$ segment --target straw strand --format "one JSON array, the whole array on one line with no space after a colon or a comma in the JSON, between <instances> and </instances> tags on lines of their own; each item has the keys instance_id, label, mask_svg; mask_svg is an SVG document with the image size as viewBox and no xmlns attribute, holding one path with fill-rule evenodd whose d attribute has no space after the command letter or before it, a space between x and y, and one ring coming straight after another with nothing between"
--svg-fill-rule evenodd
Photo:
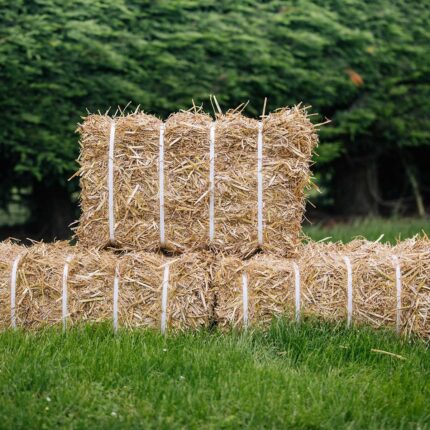
<instances>
[{"instance_id":1,"label":"straw strand","mask_svg":"<svg viewBox=\"0 0 430 430\"><path fill-rule=\"evenodd\" d=\"M352 272L352 268L350 259L348 256L344 256L343 259L345 263L347 271L347 327L350 327L352 323L353 305L353 299Z\"/></svg>"},{"instance_id":2,"label":"straw strand","mask_svg":"<svg viewBox=\"0 0 430 430\"><path fill-rule=\"evenodd\" d=\"M263 177L262 172L263 150L263 136L262 132L263 128L263 123L259 121L258 126L258 131L257 154L257 182L258 204L258 244L261 248L263 245Z\"/></svg>"},{"instance_id":3,"label":"straw strand","mask_svg":"<svg viewBox=\"0 0 430 430\"><path fill-rule=\"evenodd\" d=\"M159 148L159 219L160 239L159 237L161 247L165 247L165 218L164 195L164 141L165 127L162 123L160 127Z\"/></svg>"},{"instance_id":4,"label":"straw strand","mask_svg":"<svg viewBox=\"0 0 430 430\"><path fill-rule=\"evenodd\" d=\"M401 269L399 259L396 255L393 255L392 258L394 265L395 269L396 283L396 329L397 333L400 333L401 329L401 304L402 286Z\"/></svg>"},{"instance_id":5,"label":"straw strand","mask_svg":"<svg viewBox=\"0 0 430 430\"><path fill-rule=\"evenodd\" d=\"M115 136L116 124L114 119L111 122L109 142L108 168L108 209L109 231L109 239L112 244L115 240L115 225L114 202L114 156L115 140Z\"/></svg>"},{"instance_id":6,"label":"straw strand","mask_svg":"<svg viewBox=\"0 0 430 430\"><path fill-rule=\"evenodd\" d=\"M69 255L66 259L63 270L62 287L62 317L63 331L65 331L67 327L68 305L68 285L69 265L73 258L73 256Z\"/></svg>"},{"instance_id":7,"label":"straw strand","mask_svg":"<svg viewBox=\"0 0 430 430\"><path fill-rule=\"evenodd\" d=\"M215 185L214 181L215 173L215 124L216 123L212 122L210 128L210 177L209 181L210 191L209 216L209 240L211 243L214 239L215 228L214 225L214 216L215 194Z\"/></svg>"},{"instance_id":8,"label":"straw strand","mask_svg":"<svg viewBox=\"0 0 430 430\"><path fill-rule=\"evenodd\" d=\"M10 307L11 317L11 327L15 330L17 325L16 322L16 294L17 272L19 264L19 263L22 257L22 255L18 255L15 259L13 263L11 274L11 280L10 296L11 304L10 302L11 309Z\"/></svg>"}]
</instances>

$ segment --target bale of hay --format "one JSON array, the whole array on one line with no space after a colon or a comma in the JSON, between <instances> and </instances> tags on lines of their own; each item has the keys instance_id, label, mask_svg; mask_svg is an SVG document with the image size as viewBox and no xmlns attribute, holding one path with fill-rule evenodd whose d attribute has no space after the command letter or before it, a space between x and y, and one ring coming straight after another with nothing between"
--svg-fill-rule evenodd
<instances>
[{"instance_id":1,"label":"bale of hay","mask_svg":"<svg viewBox=\"0 0 430 430\"><path fill-rule=\"evenodd\" d=\"M245 324L256 325L266 325L272 321L273 317L287 314L293 316L294 304L293 272L293 267L288 259L260 254L245 261L235 257L229 257L221 258L215 266L214 275L214 288L217 293L215 313L218 326L222 328L229 327L241 327ZM248 291L247 317L244 317L244 284Z\"/></svg>"},{"instance_id":2,"label":"bale of hay","mask_svg":"<svg viewBox=\"0 0 430 430\"><path fill-rule=\"evenodd\" d=\"M383 327L392 328L403 334L415 333L425 337L430 337L430 271L430 242L427 237L422 238L418 237L397 243L395 246L367 241L354 241L346 245L318 244L311 244L305 247L304 257L301 263L303 270L303 306L306 311L330 319L347 319L348 284L345 257L349 258L351 266L352 283L352 309L351 322L359 324L367 324L376 328ZM328 258L328 248L332 248Z\"/></svg>"},{"instance_id":3,"label":"bale of hay","mask_svg":"<svg viewBox=\"0 0 430 430\"><path fill-rule=\"evenodd\" d=\"M402 288L401 296L400 332L407 334L415 333L426 338L430 338L430 240L427 238L421 239L415 238L399 242L391 251L389 256L391 260L393 255L398 258L401 284ZM388 258L386 258L386 269L385 273L390 273L391 279L396 278L389 265Z\"/></svg>"},{"instance_id":4,"label":"bale of hay","mask_svg":"<svg viewBox=\"0 0 430 430\"><path fill-rule=\"evenodd\" d=\"M327 320L335 321L344 320L355 323L366 322L375 326L390 325L396 306L395 286L393 282L386 282L385 278L379 278L379 271L388 270L389 274L394 274L394 266L386 267L386 252L391 248L384 244L358 240L345 245L330 243L310 243L304 246L299 265L301 273L302 291L302 309L305 314L320 316ZM348 292L348 261L350 268L350 285L352 292ZM348 300L350 296L350 310L348 313Z\"/></svg>"},{"instance_id":5,"label":"bale of hay","mask_svg":"<svg viewBox=\"0 0 430 430\"><path fill-rule=\"evenodd\" d=\"M146 243L145 250L152 251L158 250L159 224L158 173L159 138L161 121L154 117L143 113L137 113L115 118L113 168L113 187L114 241L122 248L132 248L134 243ZM78 161L81 167L79 172L81 189L80 197L82 214L76 232L79 242L86 247L103 247L110 243L108 175L109 165L109 143L112 121L108 115L89 115L79 128L81 151Z\"/></svg>"},{"instance_id":6,"label":"bale of hay","mask_svg":"<svg viewBox=\"0 0 430 430\"><path fill-rule=\"evenodd\" d=\"M196 112L180 112L170 116L165 125L165 142L164 165L165 172L164 201L164 219L165 229L164 236L160 241L157 236L153 239L157 245L170 251L175 252L194 251L204 249L208 243L210 195L208 191L210 187L210 161L209 140L211 117L205 114ZM158 184L157 178L151 178Z\"/></svg>"},{"instance_id":7,"label":"bale of hay","mask_svg":"<svg viewBox=\"0 0 430 430\"><path fill-rule=\"evenodd\" d=\"M393 246L367 241L354 241L346 245L329 243L309 243L301 246L298 259L286 259L263 255L258 255L246 261L230 257L221 259L214 270L214 287L217 292L215 315L220 327L240 326L244 325L244 272L246 276L247 298L247 323L257 325L268 323L272 317L288 314L293 316L296 311L296 292L295 263L300 277L300 315L311 315L334 321L346 320L353 324L367 324L377 328L382 327L392 328L403 334L413 333L430 338L430 241L426 238L413 238ZM348 267L345 257L349 258L350 272L348 276Z\"/></svg>"},{"instance_id":8,"label":"bale of hay","mask_svg":"<svg viewBox=\"0 0 430 430\"><path fill-rule=\"evenodd\" d=\"M64 265L68 263L67 296L67 323L72 324L78 321L102 321L111 316L112 301L111 286L115 265L115 256L109 252L100 252L96 250L85 250L69 246L66 242L58 242L53 244L37 243L28 247L19 246L15 245L7 260L2 258L1 285L1 294L6 300L0 310L2 326L7 328L13 326L34 329L62 322L62 309ZM15 291L15 322L11 317L11 277L14 263L19 255L19 260L17 265ZM0 256L4 254L5 246L2 242L0 246Z\"/></svg>"},{"instance_id":9,"label":"bale of hay","mask_svg":"<svg viewBox=\"0 0 430 430\"><path fill-rule=\"evenodd\" d=\"M208 266L210 262L208 256L189 254L174 259L158 254L140 253L117 255L111 252L70 246L63 242L52 244L36 244L27 248L9 243L0 243L0 295L2 299L0 314L1 328L7 328L12 326L35 329L48 325L62 324L71 325L84 322L118 321L119 326L136 327L140 326L160 328L164 309L165 329L175 329L196 328L211 324L213 309L211 298ZM21 256L17 267L15 303L15 324L11 316L11 273L17 256ZM115 299L115 278L118 279L117 299ZM64 286L66 286L67 298L63 299ZM163 286L166 292L163 309ZM166 266L170 267L166 279ZM67 305L64 311L64 301Z\"/></svg>"},{"instance_id":10,"label":"bale of hay","mask_svg":"<svg viewBox=\"0 0 430 430\"><path fill-rule=\"evenodd\" d=\"M79 128L81 135L80 178L82 190L81 197L82 214L76 232L79 241L86 246L104 247L111 245L123 250L155 251L161 248L176 253L209 249L226 254L248 257L259 249L282 255L292 254L298 244L305 201L304 190L310 183L310 160L317 141L316 129L310 121L306 109L297 106L280 110L267 115L261 122L245 117L238 111L229 111L225 115L219 114L214 123L211 117L197 110L177 113L170 116L165 124L151 116L139 113L113 118L100 115L89 115ZM115 122L112 187L109 193L109 151L113 124ZM261 130L262 154L258 154L259 126ZM113 210L108 209L110 196ZM257 171L261 167L261 182ZM165 149L160 152L160 141Z\"/></svg>"},{"instance_id":11,"label":"bale of hay","mask_svg":"<svg viewBox=\"0 0 430 430\"><path fill-rule=\"evenodd\" d=\"M10 326L10 288L12 269L15 259L24 252L26 248L11 240L7 240L0 243L0 330Z\"/></svg>"},{"instance_id":12,"label":"bale of hay","mask_svg":"<svg viewBox=\"0 0 430 430\"><path fill-rule=\"evenodd\" d=\"M209 326L213 319L213 296L211 288L210 277L211 255L204 253L193 253L174 258L168 258L158 254L144 253L131 253L119 258L121 286L119 298L119 323L128 327L149 327L160 328L163 314L163 288L165 289L166 301L164 310L166 327L174 329L195 329ZM165 285L166 275L169 283Z\"/></svg>"}]
</instances>

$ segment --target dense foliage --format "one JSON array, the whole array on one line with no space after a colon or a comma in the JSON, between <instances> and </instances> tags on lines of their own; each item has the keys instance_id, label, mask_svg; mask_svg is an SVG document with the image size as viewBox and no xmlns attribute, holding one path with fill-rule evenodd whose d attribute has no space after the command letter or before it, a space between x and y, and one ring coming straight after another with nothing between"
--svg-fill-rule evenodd
<instances>
[{"instance_id":1,"label":"dense foliage","mask_svg":"<svg viewBox=\"0 0 430 430\"><path fill-rule=\"evenodd\" d=\"M12 191L23 190L38 215L37 207L52 207L54 195L63 207L71 192L77 189L77 182L68 183L67 179L76 169L75 159L78 154L76 124L87 111L106 110L129 104L162 116L191 105L192 99L210 109L209 94L216 94L223 109L250 100L247 114L260 115L264 97L268 97L270 109L303 101L321 115L316 121L329 117L333 122L323 130L317 168L325 186L328 204L335 202L340 210L350 206L356 211L382 209L399 210L399 199L405 197L405 203L426 199L426 187L430 182L424 163L429 154L430 132L430 10L425 1L357 0L246 1L210 0L148 1L125 0L41 0L8 2L0 0L0 105L2 112L0 119L0 175L3 206L10 200ZM65 190L64 199L57 197Z\"/></svg>"}]
</instances>

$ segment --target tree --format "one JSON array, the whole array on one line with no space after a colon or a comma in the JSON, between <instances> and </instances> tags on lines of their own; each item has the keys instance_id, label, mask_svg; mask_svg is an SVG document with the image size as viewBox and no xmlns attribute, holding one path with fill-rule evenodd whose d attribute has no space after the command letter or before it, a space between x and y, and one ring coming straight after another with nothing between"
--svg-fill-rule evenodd
<instances>
[{"instance_id":1,"label":"tree","mask_svg":"<svg viewBox=\"0 0 430 430\"><path fill-rule=\"evenodd\" d=\"M338 191L335 202L346 212L361 213L376 212L380 209L393 212L399 211L399 189L404 188L405 181L409 182L409 190L413 193L419 214L425 214L419 184L428 184L429 176L422 162L424 153L427 158L430 152L430 124L427 120L430 112L429 96L430 90L429 72L430 68L430 34L427 30L430 22L430 10L424 2L381 2L349 2L332 2L332 6L338 11L341 21L350 23L351 27L365 31L370 35L369 42L362 54L356 56L356 63L351 68L360 74L362 82L352 82L357 88L355 100L351 100L348 107L338 108L333 116L333 124L324 135L324 142L342 142L342 155L333 165L333 188Z\"/></svg>"},{"instance_id":2,"label":"tree","mask_svg":"<svg viewBox=\"0 0 430 430\"><path fill-rule=\"evenodd\" d=\"M247 114L260 115L264 97L268 96L270 109L302 101L313 106L313 110L332 119L332 125L323 128L318 169L332 196L357 195L361 199L337 200L338 210L366 206L378 210L381 202L399 197L387 187L382 196L376 180L371 189L362 178L368 176L368 167L377 172L381 183L385 183L381 161L396 150L398 160L406 160L410 175L418 186L414 195L422 195L420 186L429 180L420 162L423 150L428 155L429 82L429 10L423 2L347 0L257 1L198 0L159 1L115 0L97 1L19 0L10 4L0 0L0 103L1 199L4 207L16 190L27 192L24 196L32 211L37 230L48 227L43 236L65 236L64 219L74 219L72 196L77 189L77 181L67 181L77 168L75 161L78 154L76 124L87 110L115 111L116 106L138 106L164 117L173 111L190 106L192 99L210 109L209 94L216 94L223 109L251 99Z\"/></svg>"}]
</instances>

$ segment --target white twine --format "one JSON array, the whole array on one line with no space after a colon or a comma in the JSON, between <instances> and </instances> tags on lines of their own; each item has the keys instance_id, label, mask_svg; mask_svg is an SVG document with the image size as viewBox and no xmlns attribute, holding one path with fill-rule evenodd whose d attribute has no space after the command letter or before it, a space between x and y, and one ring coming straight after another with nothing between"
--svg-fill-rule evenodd
<instances>
[{"instance_id":1,"label":"white twine","mask_svg":"<svg viewBox=\"0 0 430 430\"><path fill-rule=\"evenodd\" d=\"M401 329L401 302L402 288L402 284L401 269L399 259L396 255L393 255L392 258L394 264L396 276L396 329L397 333L400 333Z\"/></svg>"},{"instance_id":2,"label":"white twine","mask_svg":"<svg viewBox=\"0 0 430 430\"><path fill-rule=\"evenodd\" d=\"M214 231L215 233L214 224L214 216L215 194L215 186L214 182L215 170L215 124L213 121L210 127L210 175L209 179L210 189L209 217L209 239L211 243L214 238Z\"/></svg>"},{"instance_id":3,"label":"white twine","mask_svg":"<svg viewBox=\"0 0 430 430\"><path fill-rule=\"evenodd\" d=\"M350 259L348 256L344 256L343 259L345 263L347 270L347 327L350 327L352 322L353 302L353 296L352 273L352 268Z\"/></svg>"},{"instance_id":4,"label":"white twine","mask_svg":"<svg viewBox=\"0 0 430 430\"><path fill-rule=\"evenodd\" d=\"M242 275L242 293L243 313L243 324L245 329L249 328L248 327L248 278L246 273L244 272Z\"/></svg>"},{"instance_id":5,"label":"white twine","mask_svg":"<svg viewBox=\"0 0 430 430\"><path fill-rule=\"evenodd\" d=\"M111 123L109 143L108 169L108 209L109 231L109 238L112 243L115 239L115 229L114 206L114 155L115 139L115 135L116 125L114 120L112 120Z\"/></svg>"},{"instance_id":6,"label":"white twine","mask_svg":"<svg viewBox=\"0 0 430 430\"><path fill-rule=\"evenodd\" d=\"M163 247L165 244L165 226L164 203L164 141L165 125L161 124L160 128L159 145L159 215L160 241L160 245Z\"/></svg>"},{"instance_id":7,"label":"white twine","mask_svg":"<svg viewBox=\"0 0 430 430\"><path fill-rule=\"evenodd\" d=\"M16 292L17 272L19 264L19 263L22 257L22 255L18 255L15 259L13 263L11 274L10 302L11 306L11 327L16 330Z\"/></svg>"},{"instance_id":8,"label":"white twine","mask_svg":"<svg viewBox=\"0 0 430 430\"><path fill-rule=\"evenodd\" d=\"M296 322L300 321L301 296L300 291L301 287L300 278L300 272L298 264L295 262L293 262L294 271L295 277L295 316Z\"/></svg>"},{"instance_id":9,"label":"white twine","mask_svg":"<svg viewBox=\"0 0 430 430\"><path fill-rule=\"evenodd\" d=\"M263 181L262 172L263 150L263 133L262 135L263 126L262 122L259 122L258 127L257 153L257 183L258 205L258 245L261 246L263 245Z\"/></svg>"},{"instance_id":10,"label":"white twine","mask_svg":"<svg viewBox=\"0 0 430 430\"><path fill-rule=\"evenodd\" d=\"M118 328L118 307L119 285L119 262L116 266L115 270L114 281L113 302L113 328L115 333L117 332Z\"/></svg>"},{"instance_id":11,"label":"white twine","mask_svg":"<svg viewBox=\"0 0 430 430\"><path fill-rule=\"evenodd\" d=\"M169 264L166 264L164 267L163 281L162 288L162 305L161 326L161 331L163 335L164 335L166 331L167 315L167 301L168 297L169 277Z\"/></svg>"},{"instance_id":12,"label":"white twine","mask_svg":"<svg viewBox=\"0 0 430 430\"><path fill-rule=\"evenodd\" d=\"M68 305L68 290L67 285L68 281L69 265L73 258L73 256L69 255L66 259L63 270L62 289L62 317L63 331L65 331L67 327Z\"/></svg>"}]
</instances>

